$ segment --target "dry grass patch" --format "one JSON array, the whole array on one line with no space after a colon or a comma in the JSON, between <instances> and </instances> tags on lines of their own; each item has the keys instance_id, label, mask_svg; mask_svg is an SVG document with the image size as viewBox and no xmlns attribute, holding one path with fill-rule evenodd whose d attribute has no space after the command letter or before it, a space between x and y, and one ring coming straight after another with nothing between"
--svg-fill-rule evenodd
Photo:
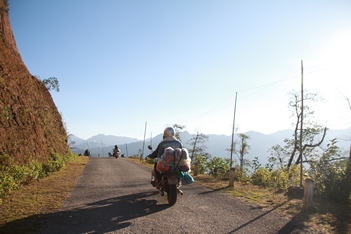
<instances>
[{"instance_id":1,"label":"dry grass patch","mask_svg":"<svg viewBox=\"0 0 351 234\"><path fill-rule=\"evenodd\" d=\"M22 187L18 190L12 192L5 198L0 206L0 232L4 227L4 231L10 233L16 233L29 230L33 227L26 225L22 228L20 220L25 219L36 227L38 219L42 215L53 212L62 207L64 201L68 196L72 188L74 187L86 164L89 159L88 157L77 157L74 161L68 162L62 170L51 174L47 177L38 181Z\"/></svg>"},{"instance_id":2,"label":"dry grass patch","mask_svg":"<svg viewBox=\"0 0 351 234\"><path fill-rule=\"evenodd\" d=\"M267 189L245 183L235 182L233 187L229 187L229 180L220 180L208 175L199 175L194 177L195 181L201 185L217 191L220 191L242 200L256 205L263 208L277 212L306 226L320 231L320 233L351 233L351 207L314 198L314 207L310 210L304 211L302 207L303 203L302 199L291 199L283 192L277 192L271 189Z\"/></svg>"}]
</instances>

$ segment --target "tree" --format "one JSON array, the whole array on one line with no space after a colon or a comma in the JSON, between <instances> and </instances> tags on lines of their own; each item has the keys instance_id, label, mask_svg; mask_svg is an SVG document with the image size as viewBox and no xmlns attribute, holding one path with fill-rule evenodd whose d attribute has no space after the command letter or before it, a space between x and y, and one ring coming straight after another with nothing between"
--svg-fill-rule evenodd
<instances>
[{"instance_id":1,"label":"tree","mask_svg":"<svg viewBox=\"0 0 351 234\"><path fill-rule=\"evenodd\" d=\"M192 137L189 141L188 144L193 148L189 150L189 153L191 153L191 157L192 161L194 159L194 155L202 155L206 152L203 151L207 148L206 147L204 144L208 139L208 136L207 136L203 134L198 131L197 132L196 136Z\"/></svg>"},{"instance_id":2,"label":"tree","mask_svg":"<svg viewBox=\"0 0 351 234\"><path fill-rule=\"evenodd\" d=\"M250 146L248 143L249 136L243 133L239 133L238 136L240 139L239 145L239 149L237 150L235 146L237 145L235 143L234 147L234 151L237 156L238 156L240 165L240 170L243 171L244 163L244 156L249 153L248 152L251 147Z\"/></svg>"},{"instance_id":3,"label":"tree","mask_svg":"<svg viewBox=\"0 0 351 234\"><path fill-rule=\"evenodd\" d=\"M55 77L50 77L42 80L43 83L49 91L53 90L57 92L59 92L59 82L57 78ZM39 79L39 76L36 77Z\"/></svg>"},{"instance_id":4,"label":"tree","mask_svg":"<svg viewBox=\"0 0 351 234\"><path fill-rule=\"evenodd\" d=\"M74 135L72 134L68 134L68 138L67 136L68 140L68 144L70 148L71 149L75 149L76 148L75 145L77 143L70 138Z\"/></svg>"},{"instance_id":5,"label":"tree","mask_svg":"<svg viewBox=\"0 0 351 234\"><path fill-rule=\"evenodd\" d=\"M181 141L180 134L181 130L182 130L187 126L178 124L173 124L173 128L175 129L175 137L180 141Z\"/></svg>"},{"instance_id":6,"label":"tree","mask_svg":"<svg viewBox=\"0 0 351 234\"><path fill-rule=\"evenodd\" d=\"M282 169L286 167L287 163L286 159L288 154L285 148L284 148L279 145L275 145L270 148L269 151L271 155L270 159L269 157L269 162L271 162L274 166L275 164L278 169Z\"/></svg>"},{"instance_id":7,"label":"tree","mask_svg":"<svg viewBox=\"0 0 351 234\"><path fill-rule=\"evenodd\" d=\"M313 120L313 116L314 112L308 105L303 105L303 112L301 108L302 101L299 93L292 91L290 94L292 95L292 99L289 103L289 108L292 112L292 116L296 117L294 133L293 134L293 139L285 139L285 142L287 145L286 149L290 151L290 154L287 166L288 170L293 163L298 164L303 163L302 157L298 154L301 152L305 157L305 161L308 161L308 155L317 147L321 145L324 140L327 130L327 128L320 125ZM322 100L318 94L308 93L304 97L304 102L309 101L313 101L313 102ZM300 152L299 140L299 136L301 129L298 128L303 120L304 122L304 129L302 129L302 140L303 144ZM322 134L322 138L319 140L316 139Z\"/></svg>"}]
</instances>

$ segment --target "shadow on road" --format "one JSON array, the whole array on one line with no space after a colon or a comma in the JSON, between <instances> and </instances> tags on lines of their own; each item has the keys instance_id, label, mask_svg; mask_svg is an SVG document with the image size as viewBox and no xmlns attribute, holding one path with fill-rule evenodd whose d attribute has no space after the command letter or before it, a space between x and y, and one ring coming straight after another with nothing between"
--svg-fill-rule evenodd
<instances>
[{"instance_id":1,"label":"shadow on road","mask_svg":"<svg viewBox=\"0 0 351 234\"><path fill-rule=\"evenodd\" d=\"M224 187L216 189L212 189L204 192L198 193L201 194L206 194L216 192L230 188L232 187L229 186Z\"/></svg>"},{"instance_id":2,"label":"shadow on road","mask_svg":"<svg viewBox=\"0 0 351 234\"><path fill-rule=\"evenodd\" d=\"M67 210L44 215L36 215L23 219L17 220L7 224L0 229L12 233L96 233L104 233L122 229L132 224L131 220L140 217L161 211L170 207L166 204L158 205L156 200L147 198L158 193L157 191L153 192L147 192L117 197L99 201L93 203L87 204Z\"/></svg>"},{"instance_id":3,"label":"shadow on road","mask_svg":"<svg viewBox=\"0 0 351 234\"><path fill-rule=\"evenodd\" d=\"M268 214L273 211L282 206L286 203L288 202L283 202L272 209L267 211L262 214L258 216L246 223L233 230L230 232L228 233L234 233L247 226L258 220L264 216ZM258 209L256 208L251 208L254 209Z\"/></svg>"}]
</instances>

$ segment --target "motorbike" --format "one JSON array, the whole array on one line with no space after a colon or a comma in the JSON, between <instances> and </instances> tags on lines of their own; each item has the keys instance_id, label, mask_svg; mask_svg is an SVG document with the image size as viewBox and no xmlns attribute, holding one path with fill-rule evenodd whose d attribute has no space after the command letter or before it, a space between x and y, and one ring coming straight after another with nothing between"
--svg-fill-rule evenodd
<instances>
[{"instance_id":1,"label":"motorbike","mask_svg":"<svg viewBox=\"0 0 351 234\"><path fill-rule=\"evenodd\" d=\"M180 176L184 170L184 166L180 166L179 161L175 165L164 168L161 173L160 171L161 176L161 180L157 182L157 178L156 173L153 168L151 175L151 184L155 187L160 191L161 196L165 196L165 192L167 194L167 198L168 204L172 206L176 203L178 194L183 196L183 192L180 188L182 184ZM152 150L152 146L148 146L149 149ZM160 164L157 164L157 169L159 165Z\"/></svg>"},{"instance_id":2,"label":"motorbike","mask_svg":"<svg viewBox=\"0 0 351 234\"><path fill-rule=\"evenodd\" d=\"M116 152L110 153L109 151L108 155L109 153L109 157L113 157L118 158L120 157L120 152ZM124 157L124 155L123 153L121 157Z\"/></svg>"}]
</instances>

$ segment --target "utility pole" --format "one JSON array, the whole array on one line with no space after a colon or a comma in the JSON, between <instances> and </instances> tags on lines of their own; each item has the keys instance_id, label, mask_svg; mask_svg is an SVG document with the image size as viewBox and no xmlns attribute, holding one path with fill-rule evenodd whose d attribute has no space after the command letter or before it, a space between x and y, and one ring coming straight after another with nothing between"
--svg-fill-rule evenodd
<instances>
[{"instance_id":1,"label":"utility pole","mask_svg":"<svg viewBox=\"0 0 351 234\"><path fill-rule=\"evenodd\" d=\"M303 89L303 62L301 59L301 112L300 129L300 133L299 146L299 150L300 168L300 187L302 187L302 181L303 175L302 177L303 172L302 159L303 151L302 147L303 129L303 113L304 105L303 100L304 102Z\"/></svg>"},{"instance_id":2,"label":"utility pole","mask_svg":"<svg viewBox=\"0 0 351 234\"><path fill-rule=\"evenodd\" d=\"M127 143L124 145L126 146L126 150L127 158L129 157L128 152L128 150Z\"/></svg>"},{"instance_id":3,"label":"utility pole","mask_svg":"<svg viewBox=\"0 0 351 234\"><path fill-rule=\"evenodd\" d=\"M152 148L152 131L150 134L150 145ZM151 151L152 153L152 150Z\"/></svg>"},{"instance_id":4,"label":"utility pole","mask_svg":"<svg viewBox=\"0 0 351 234\"><path fill-rule=\"evenodd\" d=\"M197 132L197 133L194 144L192 153L191 158L191 160L195 160L193 159L196 146L197 141L199 134L199 132Z\"/></svg>"},{"instance_id":5,"label":"utility pole","mask_svg":"<svg viewBox=\"0 0 351 234\"><path fill-rule=\"evenodd\" d=\"M145 142L146 132L147 126L147 122L146 120L145 124L144 139L142 149L142 153L140 157L140 162L143 158L144 150Z\"/></svg>"},{"instance_id":6,"label":"utility pole","mask_svg":"<svg viewBox=\"0 0 351 234\"><path fill-rule=\"evenodd\" d=\"M235 99L234 112L233 123L232 134L231 149L230 164L229 181L229 185L230 187L234 187L235 171L235 170L232 166L233 162L232 158L233 156L234 146L234 142L235 124L236 109L237 97L237 91L236 94Z\"/></svg>"},{"instance_id":7,"label":"utility pole","mask_svg":"<svg viewBox=\"0 0 351 234\"><path fill-rule=\"evenodd\" d=\"M104 152L102 140L100 138L102 150L102 156L104 156Z\"/></svg>"},{"instance_id":8,"label":"utility pole","mask_svg":"<svg viewBox=\"0 0 351 234\"><path fill-rule=\"evenodd\" d=\"M230 167L232 167L233 162L232 160L234 148L233 149L234 144L234 140L235 124L236 111L237 95L237 91L236 94L235 98L234 113L233 121L232 134L231 149L230 163Z\"/></svg>"}]
</instances>

